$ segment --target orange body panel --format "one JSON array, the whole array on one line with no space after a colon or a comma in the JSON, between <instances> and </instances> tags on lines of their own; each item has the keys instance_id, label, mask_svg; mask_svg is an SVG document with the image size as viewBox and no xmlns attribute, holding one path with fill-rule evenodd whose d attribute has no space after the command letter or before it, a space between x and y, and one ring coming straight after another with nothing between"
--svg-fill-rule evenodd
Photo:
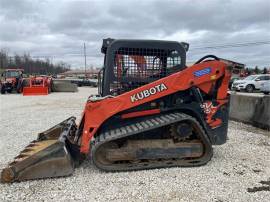
<instances>
[{"instance_id":1,"label":"orange body panel","mask_svg":"<svg viewBox=\"0 0 270 202\"><path fill-rule=\"evenodd\" d=\"M227 97L227 88L230 76L230 72L226 70L227 64L223 62L219 61L210 61L191 66L181 71L168 76L128 92L122 94L116 97L112 98L108 98L95 102L87 101L84 111L84 127L81 142L80 149L81 153L87 154L89 152L90 142L94 135L97 131L100 126L109 118L114 115L120 112L134 107L157 99L174 93L178 91L182 91L190 88L193 86L195 86L206 92L209 91L214 83L223 76L223 80L218 92L217 102L221 104L225 104L229 101L223 99ZM135 101L132 101L131 97L136 94L148 89L155 87L163 83L166 87L166 89L151 95ZM212 70L207 74L200 76L195 77L194 72L205 69L205 68L209 68ZM215 123L212 125L216 125L216 121Z\"/></svg>"},{"instance_id":2,"label":"orange body panel","mask_svg":"<svg viewBox=\"0 0 270 202\"><path fill-rule=\"evenodd\" d=\"M122 114L121 118L125 119L127 118L131 118L143 116L156 114L160 113L160 109L151 109L153 110L148 110L135 112L125 113L127 114Z\"/></svg>"}]
</instances>

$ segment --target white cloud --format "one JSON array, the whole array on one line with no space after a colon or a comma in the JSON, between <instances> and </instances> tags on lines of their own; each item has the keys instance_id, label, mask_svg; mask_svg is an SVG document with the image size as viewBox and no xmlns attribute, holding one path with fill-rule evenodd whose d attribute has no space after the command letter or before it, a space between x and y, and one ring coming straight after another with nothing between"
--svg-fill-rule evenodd
<instances>
[{"instance_id":1,"label":"white cloud","mask_svg":"<svg viewBox=\"0 0 270 202\"><path fill-rule=\"evenodd\" d=\"M87 46L88 64L93 64L101 67L103 60L100 51L103 38L123 38L156 39L185 41L190 43L191 50L188 54L189 60L195 61L201 56L209 53L235 60L251 65L270 65L269 53L270 45L213 50L192 50L192 47L205 46L212 44L222 44L258 41L270 41L270 4L268 0L233 0L229 1L221 0L207 0L203 1L199 0L192 1L182 0L133 1L129 0L123 1L71 0L47 0L43 1L33 0L0 0L0 48L8 48L10 52L22 53L26 52L36 56L49 56L56 62L62 60L69 63L74 67L83 66L82 54L83 50L83 43L86 42Z\"/></svg>"}]
</instances>

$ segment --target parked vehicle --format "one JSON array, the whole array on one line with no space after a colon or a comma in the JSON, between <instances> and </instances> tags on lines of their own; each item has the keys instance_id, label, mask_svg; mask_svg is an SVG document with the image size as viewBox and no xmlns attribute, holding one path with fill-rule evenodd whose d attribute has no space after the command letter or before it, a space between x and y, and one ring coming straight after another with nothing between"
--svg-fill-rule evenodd
<instances>
[{"instance_id":1,"label":"parked vehicle","mask_svg":"<svg viewBox=\"0 0 270 202\"><path fill-rule=\"evenodd\" d=\"M236 81L240 79L241 78L235 78L237 77L233 78L229 81L229 89L232 90L232 84Z\"/></svg>"},{"instance_id":2,"label":"parked vehicle","mask_svg":"<svg viewBox=\"0 0 270 202\"><path fill-rule=\"evenodd\" d=\"M269 80L264 83L262 83L260 90L261 92L267 95L270 93L270 80Z\"/></svg>"},{"instance_id":3,"label":"parked vehicle","mask_svg":"<svg viewBox=\"0 0 270 202\"><path fill-rule=\"evenodd\" d=\"M1 76L3 77L3 81L0 82L0 84L1 94L5 94L7 91L7 93L11 93L15 90L17 93L21 93L22 91L23 71L25 70L21 69L6 69L2 74Z\"/></svg>"},{"instance_id":4,"label":"parked vehicle","mask_svg":"<svg viewBox=\"0 0 270 202\"><path fill-rule=\"evenodd\" d=\"M52 88L52 78L48 76L44 75L40 75L42 76L37 76L31 77L29 78L24 80L23 94L24 96L31 95L47 95L51 92Z\"/></svg>"},{"instance_id":5,"label":"parked vehicle","mask_svg":"<svg viewBox=\"0 0 270 202\"><path fill-rule=\"evenodd\" d=\"M85 105L80 124L76 124L75 117L71 117L43 132L39 133L37 140L32 141L8 166L1 171L1 182L10 182L51 177L67 176L72 174L75 168L85 159L90 156L93 165L104 171L124 171L159 168L167 168L177 166L196 166L205 165L213 157L213 150L212 145L220 145L225 143L227 139L229 104L229 97L227 90L232 70L241 67L234 62L219 58L213 55L207 55L198 60L194 65L186 67L186 54L189 44L183 42L152 40L115 40L110 38L104 40L101 50L104 55L104 66L98 89L99 94L89 96Z\"/></svg>"},{"instance_id":6,"label":"parked vehicle","mask_svg":"<svg viewBox=\"0 0 270 202\"><path fill-rule=\"evenodd\" d=\"M251 93L255 90L260 90L262 84L270 80L270 74L261 74L259 75L251 75L242 80L238 80L234 82L233 81L232 89L238 91L246 90L244 91Z\"/></svg>"},{"instance_id":7,"label":"parked vehicle","mask_svg":"<svg viewBox=\"0 0 270 202\"><path fill-rule=\"evenodd\" d=\"M86 78L82 79L78 78L78 79L76 78L74 79L70 79L71 81L71 83L73 83L80 87L83 86L88 86L97 87L98 83L98 80L96 79L88 79Z\"/></svg>"}]
</instances>

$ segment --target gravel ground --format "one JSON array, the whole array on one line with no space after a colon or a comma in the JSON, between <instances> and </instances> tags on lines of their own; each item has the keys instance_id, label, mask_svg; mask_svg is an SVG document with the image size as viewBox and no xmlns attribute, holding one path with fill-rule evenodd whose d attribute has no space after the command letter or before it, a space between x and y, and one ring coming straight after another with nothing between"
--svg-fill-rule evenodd
<instances>
[{"instance_id":1,"label":"gravel ground","mask_svg":"<svg viewBox=\"0 0 270 202\"><path fill-rule=\"evenodd\" d=\"M0 184L0 201L72 201L76 200L83 201L169 201L270 201L270 191L247 192L248 188L258 187L267 186L260 183L260 181L270 182L270 139L269 132L257 129L247 125L231 121L229 125L229 141L224 145L215 147L213 159L205 166L193 168L179 168L159 169L129 172L109 173L102 172L93 167L89 160L82 164L71 177L41 180L36 180L10 184ZM31 141L36 138L37 133L58 123L69 116L74 115L79 118L88 95L97 91L92 88L79 88L79 93L53 93L47 96L25 97L21 95L0 95L1 118L0 133L0 169Z\"/></svg>"}]
</instances>

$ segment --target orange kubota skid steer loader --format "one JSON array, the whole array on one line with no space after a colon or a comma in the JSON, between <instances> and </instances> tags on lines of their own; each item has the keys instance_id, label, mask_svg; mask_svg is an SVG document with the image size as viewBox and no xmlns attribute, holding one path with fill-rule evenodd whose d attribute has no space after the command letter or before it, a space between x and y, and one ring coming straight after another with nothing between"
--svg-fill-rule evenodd
<instances>
[{"instance_id":1,"label":"orange kubota skid steer loader","mask_svg":"<svg viewBox=\"0 0 270 202\"><path fill-rule=\"evenodd\" d=\"M227 93L228 85L233 68L243 68L243 65L211 55L202 58L190 67L186 67L186 53L189 44L170 41L140 40L124 40L104 39L101 51L105 54L104 67L99 74L99 95L89 96L80 123L76 125L74 117L69 118L61 123L46 131L39 134L37 139L28 146L2 171L1 178L2 182L9 182L40 178L63 176L72 174L75 166L79 165L86 156L90 156L95 166L103 171L123 171L177 166L197 166L206 164L212 157L212 145L219 145L226 142L228 123L229 97Z\"/></svg>"}]
</instances>

